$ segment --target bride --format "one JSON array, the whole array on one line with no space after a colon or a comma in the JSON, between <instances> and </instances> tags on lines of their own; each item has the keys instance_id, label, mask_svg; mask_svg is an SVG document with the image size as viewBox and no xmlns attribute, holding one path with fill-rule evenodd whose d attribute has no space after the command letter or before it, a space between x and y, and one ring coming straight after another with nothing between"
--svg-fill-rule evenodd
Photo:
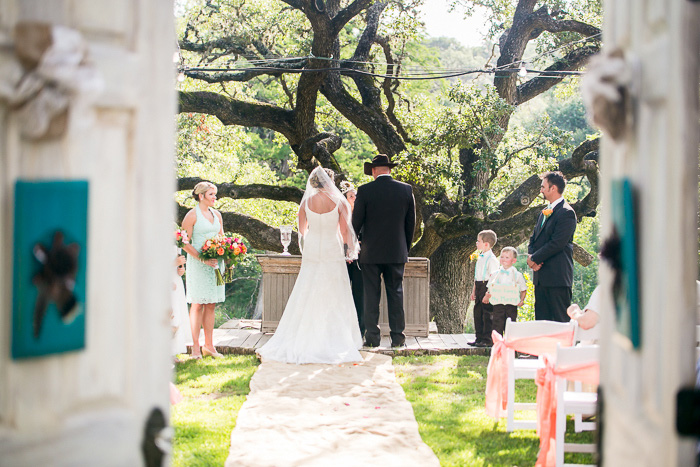
<instances>
[{"instance_id":1,"label":"bride","mask_svg":"<svg viewBox=\"0 0 700 467\"><path fill-rule=\"evenodd\" d=\"M310 174L298 214L298 222L302 260L299 274L276 331L270 340L256 352L264 359L298 364L309 363L337 363L362 361L362 357L358 350L363 346L346 267L346 260L358 259L359 245L351 223L351 210L349 204L333 182L334 173L330 170L318 166Z\"/></svg>"}]
</instances>

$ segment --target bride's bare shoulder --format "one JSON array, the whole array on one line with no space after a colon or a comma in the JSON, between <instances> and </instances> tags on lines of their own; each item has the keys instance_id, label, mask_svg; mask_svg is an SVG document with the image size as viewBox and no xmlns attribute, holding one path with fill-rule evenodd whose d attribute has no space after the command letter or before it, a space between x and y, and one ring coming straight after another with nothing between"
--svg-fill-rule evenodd
<instances>
[{"instance_id":1,"label":"bride's bare shoulder","mask_svg":"<svg viewBox=\"0 0 700 467\"><path fill-rule=\"evenodd\" d=\"M320 193L318 193L309 197L307 207L311 210L317 213L323 213L328 212L335 208L335 204L332 200Z\"/></svg>"}]
</instances>

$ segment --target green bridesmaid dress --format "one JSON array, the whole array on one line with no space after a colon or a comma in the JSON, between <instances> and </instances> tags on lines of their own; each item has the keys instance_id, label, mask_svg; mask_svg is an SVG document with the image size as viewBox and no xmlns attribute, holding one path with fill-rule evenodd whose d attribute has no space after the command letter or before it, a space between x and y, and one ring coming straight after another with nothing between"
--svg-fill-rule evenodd
<instances>
[{"instance_id":1,"label":"green bridesmaid dress","mask_svg":"<svg viewBox=\"0 0 700 467\"><path fill-rule=\"evenodd\" d=\"M223 302L225 299L225 285L217 286L214 268L188 255L187 261L186 278L186 294L188 303L206 304ZM221 226L218 216L210 209L214 219L213 223L208 220L203 214L198 206L195 206L196 220L193 229L191 244L199 253L205 241L219 234ZM223 261L219 259L219 267L223 270Z\"/></svg>"}]
</instances>

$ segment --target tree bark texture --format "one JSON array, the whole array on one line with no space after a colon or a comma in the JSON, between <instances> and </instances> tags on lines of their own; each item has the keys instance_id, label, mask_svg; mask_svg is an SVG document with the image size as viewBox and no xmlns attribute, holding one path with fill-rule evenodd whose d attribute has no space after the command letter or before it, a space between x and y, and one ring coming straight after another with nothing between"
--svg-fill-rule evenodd
<instances>
[{"instance_id":1,"label":"tree bark texture","mask_svg":"<svg viewBox=\"0 0 700 467\"><path fill-rule=\"evenodd\" d=\"M473 267L470 262L465 248L466 238L461 238L444 242L430 257L431 264L430 291L430 316L435 321L440 333L455 334L464 332L464 328L471 290L473 274Z\"/></svg>"}]
</instances>

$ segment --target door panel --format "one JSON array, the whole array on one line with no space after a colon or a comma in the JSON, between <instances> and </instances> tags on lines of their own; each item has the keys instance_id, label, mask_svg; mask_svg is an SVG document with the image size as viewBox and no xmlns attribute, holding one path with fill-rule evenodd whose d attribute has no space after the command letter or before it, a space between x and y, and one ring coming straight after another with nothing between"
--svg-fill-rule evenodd
<instances>
[{"instance_id":1,"label":"door panel","mask_svg":"<svg viewBox=\"0 0 700 467\"><path fill-rule=\"evenodd\" d=\"M32 142L21 137L14 112L0 102L0 217L6 221L13 218L13 189L16 179L85 180L89 181L86 314L86 344L84 350L17 361L10 360L10 312L12 308L12 248L0 248L0 375L0 465L143 465L141 443L147 418L155 407L169 413L168 382L171 377L169 313L172 269L173 181L175 96L172 58L175 44L173 1L51 0L0 0L0 65L14 61L12 36L15 23L34 20L76 29L87 42L90 60L104 80L104 89L95 102L80 114L79 125L70 128L60 139ZM12 245L12 222L0 222L0 244Z\"/></svg>"},{"instance_id":2,"label":"door panel","mask_svg":"<svg viewBox=\"0 0 700 467\"><path fill-rule=\"evenodd\" d=\"M621 177L630 178L638 194L637 228L641 314L641 346L637 349L617 330L612 298L602 317L601 364L601 385L605 402L602 465L694 465L693 440L678 437L675 428L675 398L679 388L694 383L695 278L697 274L696 218L698 147L698 5L685 0L655 0L633 1L605 0L605 14L604 41L606 50L623 49L628 62L639 69L637 86L633 87L632 128L622 143L603 140L601 163L601 242L610 236L611 230L611 182ZM600 283L608 286L613 280L612 271L601 265Z\"/></svg>"}]
</instances>

